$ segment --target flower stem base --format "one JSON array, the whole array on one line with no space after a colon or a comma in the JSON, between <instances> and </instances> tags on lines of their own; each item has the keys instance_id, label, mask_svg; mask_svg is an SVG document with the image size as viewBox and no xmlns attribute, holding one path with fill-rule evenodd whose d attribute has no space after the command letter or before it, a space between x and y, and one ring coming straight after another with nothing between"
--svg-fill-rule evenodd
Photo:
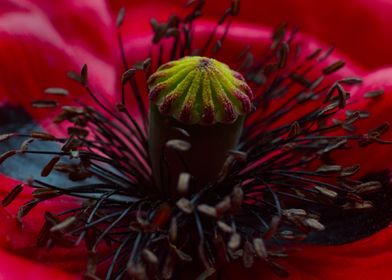
<instances>
[{"instance_id":1,"label":"flower stem base","mask_svg":"<svg viewBox=\"0 0 392 280\"><path fill-rule=\"evenodd\" d=\"M149 150L155 182L164 194L176 197L178 193L178 178L181 173L189 173L191 176L191 183L189 186L189 191L194 192L198 191L210 182L214 182L218 178L230 150L235 149L241 135L244 119L243 117L238 117L236 121L230 124L217 123L212 125L188 125L180 122L171 117L162 115L158 110L155 104L150 105ZM169 145L169 143L178 143L173 145Z\"/></svg>"}]
</instances>

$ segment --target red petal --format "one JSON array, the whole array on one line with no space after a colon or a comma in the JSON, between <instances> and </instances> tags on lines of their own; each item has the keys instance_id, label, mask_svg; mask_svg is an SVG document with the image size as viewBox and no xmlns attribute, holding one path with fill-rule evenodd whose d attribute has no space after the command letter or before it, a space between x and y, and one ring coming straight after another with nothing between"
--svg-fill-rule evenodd
<instances>
[{"instance_id":1,"label":"red petal","mask_svg":"<svg viewBox=\"0 0 392 280\"><path fill-rule=\"evenodd\" d=\"M2 75L0 82L0 103L9 102L18 106L22 106L32 115L39 119L46 117L54 111L43 109L32 109L31 100L38 99L49 99L54 97L45 95L43 91L49 87L62 87L69 90L74 98L87 102L91 99L79 97L87 94L81 87L66 77L66 73L71 70L79 72L84 63L89 64L89 82L108 98L115 93L114 89L115 79L115 68L107 63L101 58L94 55L92 50L83 43L76 43L76 39L69 43L67 36L60 34L52 24L47 15L32 5L25 5L24 9L13 12L13 7L10 12L3 13L0 18L0 54L2 61L0 68ZM70 98L58 97L57 99L60 103L70 103ZM74 9L78 8L75 3Z\"/></svg>"},{"instance_id":2,"label":"red petal","mask_svg":"<svg viewBox=\"0 0 392 280\"><path fill-rule=\"evenodd\" d=\"M0 207L0 256L3 254L14 255L12 259L33 267L36 261L37 269L39 270L43 269L45 265L59 268L58 275L68 275L60 270L80 273L84 271L87 258L85 247L80 247L69 249L56 247L52 250L36 248L36 239L43 223L43 216L46 211L57 213L66 209L70 209L78 206L77 201L71 198L64 198L42 202L35 208L24 218L22 228L15 218L18 207L27 202L31 197L31 193L32 189L27 188L17 197L13 203L6 208ZM5 176L0 174L0 201L12 187L19 183ZM0 267L0 276L2 271L2 267L6 262L1 258ZM55 272L58 270L52 269L48 269L51 271ZM30 258L30 261L25 260Z\"/></svg>"},{"instance_id":3,"label":"red petal","mask_svg":"<svg viewBox=\"0 0 392 280\"><path fill-rule=\"evenodd\" d=\"M324 1L302 0L270 1L248 0L240 2L240 13L236 20L269 26L276 26L284 21L293 26L299 26L302 32L312 35L323 42L332 44L363 66L370 69L389 64L392 59L392 54L390 50L392 46L392 36L384 36L390 32L392 24L392 6L390 1L380 0L350 0L342 1L338 0ZM230 7L230 1L224 0L207 1L203 13L208 16L217 18L222 15L226 7ZM159 5L162 11L159 15L166 18L169 14L162 7L161 1L150 0L148 1L128 1L130 9L136 8L142 10L143 6L149 7L155 4ZM166 8L182 6L185 1L181 0L166 0ZM119 6L122 0L112 1Z\"/></svg>"},{"instance_id":4,"label":"red petal","mask_svg":"<svg viewBox=\"0 0 392 280\"><path fill-rule=\"evenodd\" d=\"M113 51L113 47L116 43L115 23L109 10L107 2L103 0L87 0L83 1L73 0L60 0L55 2L48 0L28 0L37 12L46 16L50 25L54 27L67 44L86 49L93 54L99 56L107 61L111 61L116 56Z\"/></svg>"},{"instance_id":5,"label":"red petal","mask_svg":"<svg viewBox=\"0 0 392 280\"><path fill-rule=\"evenodd\" d=\"M33 279L50 280L54 279L59 280L72 280L81 279L81 276L77 274L73 274L65 272L60 269L53 268L48 266L44 264L39 263L17 256L13 254L0 249L0 279Z\"/></svg>"}]
</instances>

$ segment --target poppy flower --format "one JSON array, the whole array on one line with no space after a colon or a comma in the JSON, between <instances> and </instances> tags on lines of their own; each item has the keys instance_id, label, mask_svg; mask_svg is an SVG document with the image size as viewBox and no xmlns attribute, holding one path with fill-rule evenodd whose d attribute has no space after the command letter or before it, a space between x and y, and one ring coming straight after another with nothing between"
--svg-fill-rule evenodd
<instances>
[{"instance_id":1,"label":"poppy flower","mask_svg":"<svg viewBox=\"0 0 392 280\"><path fill-rule=\"evenodd\" d=\"M289 1L281 8L277 3L252 1L219 1L219 5L193 0L180 10L181 1L112 1L81 1L5 0L0 5L1 58L1 166L0 275L5 278L19 279L40 278L79 279L83 276L92 279L144 278L152 275L184 279L196 277L267 279L286 277L290 279L387 279L391 266L390 211L389 114L390 68L380 68L390 61L390 38L381 35L391 26L388 16L392 9L387 1L332 1L314 4L309 1ZM197 98L187 106L167 98L189 74L198 77L195 90L190 86L186 98L210 92L215 93L212 103L217 109L208 111L203 100ZM301 32L280 22L285 19L301 26ZM325 43L335 43L341 52L334 52Z\"/></svg>"}]
</instances>

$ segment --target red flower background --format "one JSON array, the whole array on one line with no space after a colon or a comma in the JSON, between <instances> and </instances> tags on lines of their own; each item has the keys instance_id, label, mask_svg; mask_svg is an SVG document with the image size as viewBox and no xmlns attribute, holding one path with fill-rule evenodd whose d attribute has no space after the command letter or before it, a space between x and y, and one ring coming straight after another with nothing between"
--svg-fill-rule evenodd
<instances>
[{"instance_id":1,"label":"red flower background","mask_svg":"<svg viewBox=\"0 0 392 280\"><path fill-rule=\"evenodd\" d=\"M1 0L0 5L0 104L25 109L42 128L55 133L59 129L52 125L48 117L53 111L31 109L31 100L42 98L42 93L45 88L57 86L67 88L75 98L83 98L77 85L67 79L65 73L70 70L79 70L84 63L89 65L91 83L109 100L116 99L122 67L117 45L115 21L119 8L125 4L127 10L125 22L121 29L124 39L127 57L130 62L143 60L148 54L152 34L149 19L166 20L169 15L180 10L183 1L175 0L124 1L76 0ZM347 67L338 76L364 76L364 84L352 92L353 100L349 108L371 111L371 118L363 123L362 130L392 120L390 109L392 105L392 68L388 68L388 64L392 64L392 38L390 32L392 25L392 0L370 0L322 1L300 0L264 1L249 0L241 2L241 12L230 31L222 55L227 55L223 62L231 63L230 53L249 45L256 49L267 44L272 28L284 21L300 27L308 51L329 44L335 45L338 51L334 58L345 59ZM21 228L14 217L18 206L29 199L30 193L26 191L19 197L17 202L6 209L0 207L0 279L80 279L86 262L86 256L82 250L55 249L50 251L35 248L35 239L41 225L43 213L47 210L55 212L65 208L74 201L67 199L45 202L31 212ZM389 279L392 272L392 228L388 227L375 235L353 243L337 246L304 246L301 251L293 253L282 262L291 274L291 279ZM363 172L391 168L392 147L380 145L370 147L355 153L345 154L346 164L360 162ZM262 264L257 264L251 270L231 265L222 271L222 279L276 279L275 275ZM229 1L220 0L207 3L205 17L198 26L199 37L205 37L211 26L223 12L223 7L230 5ZM18 182L5 175L0 175L0 196L4 195ZM381 98L374 100L360 98L365 91L382 88L386 91ZM0 119L1 126L12 125ZM5 119L10 112L0 114ZM22 177L32 175L27 172Z\"/></svg>"}]
</instances>

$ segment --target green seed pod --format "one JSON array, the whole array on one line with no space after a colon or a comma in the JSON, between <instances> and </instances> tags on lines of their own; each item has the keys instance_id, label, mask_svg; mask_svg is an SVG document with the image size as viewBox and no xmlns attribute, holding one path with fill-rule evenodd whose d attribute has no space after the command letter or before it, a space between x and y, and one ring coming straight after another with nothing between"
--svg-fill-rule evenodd
<instances>
[{"instance_id":1,"label":"green seed pod","mask_svg":"<svg viewBox=\"0 0 392 280\"><path fill-rule=\"evenodd\" d=\"M203 185L217 178L227 157L227 152L231 149L235 149L241 133L244 116L252 110L252 91L239 73L232 70L226 65L214 59L204 57L194 56L170 62L161 66L148 80L150 104L149 146L153 170L157 185L165 189L170 189L172 194L177 182L178 175L182 172L189 172L193 178L193 188L198 189L203 187ZM179 146L185 141L191 145ZM182 140L176 142L172 139Z\"/></svg>"},{"instance_id":2,"label":"green seed pod","mask_svg":"<svg viewBox=\"0 0 392 280\"><path fill-rule=\"evenodd\" d=\"M164 115L170 116L179 121L186 124L203 124L226 123L233 123L240 116L249 113L251 109L251 104L252 92L244 80L241 74L232 70L226 65L214 59L203 57L196 56L192 57L188 57L162 65L149 79L148 84L150 92L149 96L152 103L156 105L160 113Z\"/></svg>"}]
</instances>

